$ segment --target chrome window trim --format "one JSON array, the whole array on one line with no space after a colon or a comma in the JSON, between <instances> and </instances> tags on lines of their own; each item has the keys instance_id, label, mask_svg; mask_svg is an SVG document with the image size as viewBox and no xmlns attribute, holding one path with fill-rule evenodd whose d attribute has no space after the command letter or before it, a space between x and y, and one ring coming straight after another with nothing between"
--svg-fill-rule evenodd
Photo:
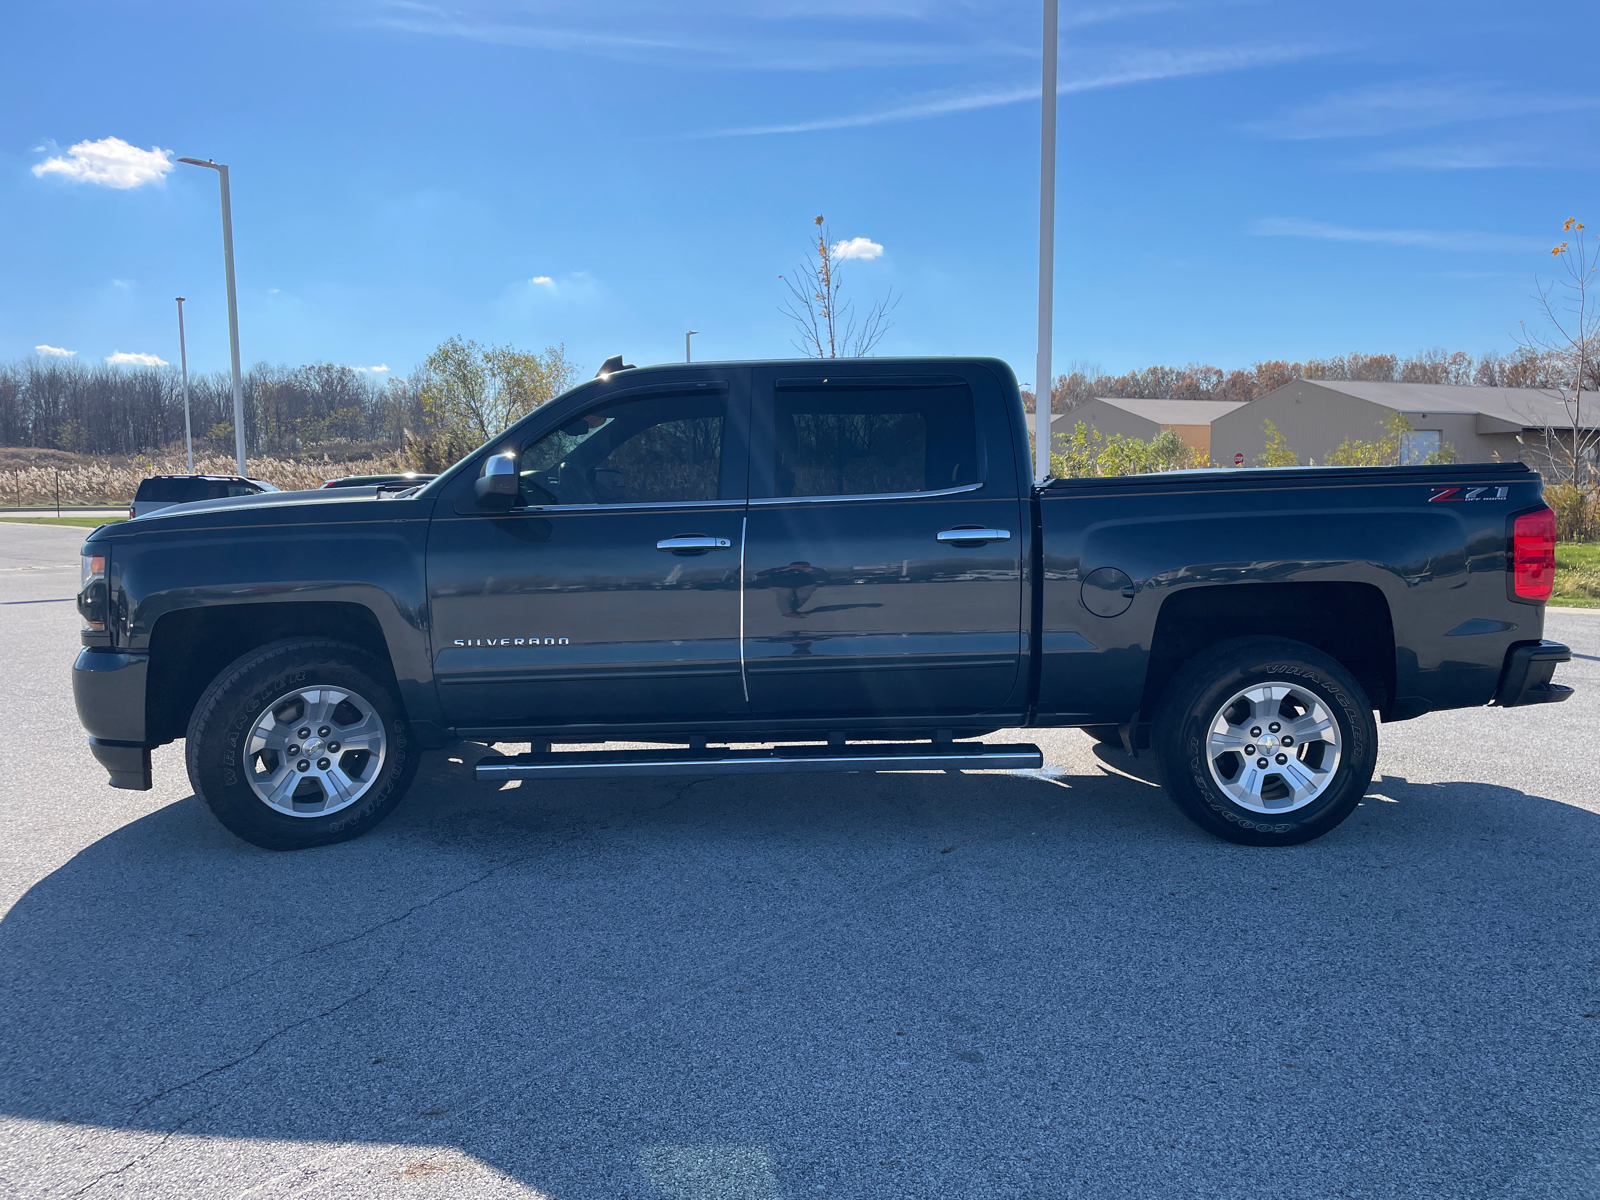
<instances>
[{"instance_id":1,"label":"chrome window trim","mask_svg":"<svg viewBox=\"0 0 1600 1200\"><path fill-rule=\"evenodd\" d=\"M984 487L983 481L951 488L936 490L894 493L772 497L752 498L747 502L751 505L767 505L797 503L898 500L948 496L975 491Z\"/></svg>"},{"instance_id":2,"label":"chrome window trim","mask_svg":"<svg viewBox=\"0 0 1600 1200\"><path fill-rule=\"evenodd\" d=\"M745 645L746 632L745 609L746 555L748 516L742 518L739 563L739 649L741 681L746 706L750 703Z\"/></svg>"},{"instance_id":3,"label":"chrome window trim","mask_svg":"<svg viewBox=\"0 0 1600 1200\"><path fill-rule=\"evenodd\" d=\"M611 504L580 504L515 507L500 515L535 515L548 512L559 512L678 509L683 508L705 508L721 506L738 510L745 506L746 500L736 500L687 501L669 502L626 502Z\"/></svg>"}]
</instances>

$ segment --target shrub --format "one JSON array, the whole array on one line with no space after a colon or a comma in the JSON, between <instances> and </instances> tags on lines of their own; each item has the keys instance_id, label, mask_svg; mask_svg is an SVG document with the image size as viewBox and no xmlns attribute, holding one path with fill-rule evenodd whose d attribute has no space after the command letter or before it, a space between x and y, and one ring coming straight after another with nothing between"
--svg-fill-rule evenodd
<instances>
[{"instance_id":1,"label":"shrub","mask_svg":"<svg viewBox=\"0 0 1600 1200\"><path fill-rule=\"evenodd\" d=\"M1122 476L1185 469L1209 465L1171 429L1164 430L1148 441L1116 434L1108 438L1079 421L1071 436L1057 441L1060 448L1051 453L1051 473L1053 477Z\"/></svg>"},{"instance_id":2,"label":"shrub","mask_svg":"<svg viewBox=\"0 0 1600 1200\"><path fill-rule=\"evenodd\" d=\"M1600 493L1592 488L1582 488L1569 482L1546 486L1542 496L1556 514L1558 540L1570 542L1600 541Z\"/></svg>"}]
</instances>

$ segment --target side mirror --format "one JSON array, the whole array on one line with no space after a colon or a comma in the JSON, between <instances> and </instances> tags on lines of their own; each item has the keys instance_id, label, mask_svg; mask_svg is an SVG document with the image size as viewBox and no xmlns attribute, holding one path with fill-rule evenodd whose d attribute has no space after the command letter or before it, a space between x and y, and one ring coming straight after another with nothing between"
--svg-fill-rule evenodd
<instances>
[{"instance_id":1,"label":"side mirror","mask_svg":"<svg viewBox=\"0 0 1600 1200\"><path fill-rule=\"evenodd\" d=\"M487 459L481 476L474 483L474 493L479 507L490 510L505 511L511 508L518 494L517 460L512 454L498 454Z\"/></svg>"}]
</instances>

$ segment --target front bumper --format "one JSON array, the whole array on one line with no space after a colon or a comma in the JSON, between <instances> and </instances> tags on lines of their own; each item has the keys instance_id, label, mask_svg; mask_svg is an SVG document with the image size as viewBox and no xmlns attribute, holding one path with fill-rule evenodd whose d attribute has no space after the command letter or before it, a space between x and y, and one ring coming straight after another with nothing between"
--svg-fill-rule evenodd
<instances>
[{"instance_id":1,"label":"front bumper","mask_svg":"<svg viewBox=\"0 0 1600 1200\"><path fill-rule=\"evenodd\" d=\"M90 736L90 749L94 756L109 773L109 785L114 788L133 790L149 790L153 787L150 747L111 742Z\"/></svg>"},{"instance_id":2,"label":"front bumper","mask_svg":"<svg viewBox=\"0 0 1600 1200\"><path fill-rule=\"evenodd\" d=\"M72 674L74 697L80 721L90 736L90 751L108 771L112 787L148 791L151 787L150 747L145 736L145 707L148 655L85 648L75 661Z\"/></svg>"},{"instance_id":3,"label":"front bumper","mask_svg":"<svg viewBox=\"0 0 1600 1200\"><path fill-rule=\"evenodd\" d=\"M1573 693L1573 688L1550 682L1555 666L1571 661L1571 651L1566 645L1546 640L1535 643L1524 643L1512 647L1508 652L1494 700L1495 705L1506 707L1566 701Z\"/></svg>"}]
</instances>

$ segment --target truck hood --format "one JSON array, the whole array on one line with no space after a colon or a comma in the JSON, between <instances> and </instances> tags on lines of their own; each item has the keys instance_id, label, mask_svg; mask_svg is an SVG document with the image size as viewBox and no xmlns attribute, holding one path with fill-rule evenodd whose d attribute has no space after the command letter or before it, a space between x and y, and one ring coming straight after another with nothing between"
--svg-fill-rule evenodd
<instances>
[{"instance_id":1,"label":"truck hood","mask_svg":"<svg viewBox=\"0 0 1600 1200\"><path fill-rule=\"evenodd\" d=\"M269 524L369 519L374 506L402 503L415 499L421 490L410 492L381 491L376 487L268 492L172 505L121 523L99 527L88 540L92 542L158 532Z\"/></svg>"}]
</instances>

